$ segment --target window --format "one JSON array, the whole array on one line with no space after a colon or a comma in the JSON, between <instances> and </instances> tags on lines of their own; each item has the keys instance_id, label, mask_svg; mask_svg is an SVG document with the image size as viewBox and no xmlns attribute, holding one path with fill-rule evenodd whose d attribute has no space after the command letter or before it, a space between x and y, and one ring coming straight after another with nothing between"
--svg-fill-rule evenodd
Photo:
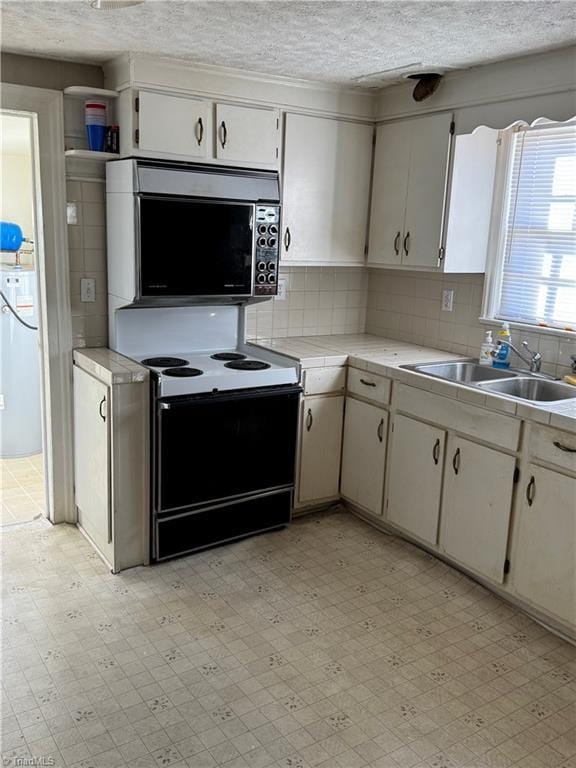
<instances>
[{"instance_id":1,"label":"window","mask_svg":"<svg viewBox=\"0 0 576 768\"><path fill-rule=\"evenodd\" d=\"M507 151L506 180L498 250L492 295L491 317L524 323L576 330L576 122L562 123L547 123L503 132L503 150Z\"/></svg>"}]
</instances>

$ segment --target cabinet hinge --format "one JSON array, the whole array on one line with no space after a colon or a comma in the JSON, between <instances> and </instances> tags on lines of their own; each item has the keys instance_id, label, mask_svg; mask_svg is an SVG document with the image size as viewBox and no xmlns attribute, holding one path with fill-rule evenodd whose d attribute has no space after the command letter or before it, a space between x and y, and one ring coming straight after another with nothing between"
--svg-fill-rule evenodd
<instances>
[{"instance_id":1,"label":"cabinet hinge","mask_svg":"<svg viewBox=\"0 0 576 768\"><path fill-rule=\"evenodd\" d=\"M138 145L139 143L139 129L136 129L135 132L135 144Z\"/></svg>"},{"instance_id":2,"label":"cabinet hinge","mask_svg":"<svg viewBox=\"0 0 576 768\"><path fill-rule=\"evenodd\" d=\"M278 159L279 153L278 147L276 147L276 159Z\"/></svg>"},{"instance_id":3,"label":"cabinet hinge","mask_svg":"<svg viewBox=\"0 0 576 768\"><path fill-rule=\"evenodd\" d=\"M513 483L516 484L519 482L520 475L520 471L518 466L517 465L514 469L513 479Z\"/></svg>"},{"instance_id":4,"label":"cabinet hinge","mask_svg":"<svg viewBox=\"0 0 576 768\"><path fill-rule=\"evenodd\" d=\"M389 500L387 496L385 506L386 510L388 510L389 502Z\"/></svg>"},{"instance_id":5,"label":"cabinet hinge","mask_svg":"<svg viewBox=\"0 0 576 768\"><path fill-rule=\"evenodd\" d=\"M374 131L372 139L372 146L375 147L376 143L376 137L377 139L376 132L377 131Z\"/></svg>"},{"instance_id":6,"label":"cabinet hinge","mask_svg":"<svg viewBox=\"0 0 576 768\"><path fill-rule=\"evenodd\" d=\"M505 575L509 573L510 571L510 560L507 558L504 563L504 567L503 571Z\"/></svg>"},{"instance_id":7,"label":"cabinet hinge","mask_svg":"<svg viewBox=\"0 0 576 768\"><path fill-rule=\"evenodd\" d=\"M395 425L393 421L391 427L391 432L394 432L394 427Z\"/></svg>"},{"instance_id":8,"label":"cabinet hinge","mask_svg":"<svg viewBox=\"0 0 576 768\"><path fill-rule=\"evenodd\" d=\"M139 112L140 105L140 101L139 97L136 97L135 102L135 112Z\"/></svg>"},{"instance_id":9,"label":"cabinet hinge","mask_svg":"<svg viewBox=\"0 0 576 768\"><path fill-rule=\"evenodd\" d=\"M279 130L279 119L278 117L276 121L277 125L277 130Z\"/></svg>"},{"instance_id":10,"label":"cabinet hinge","mask_svg":"<svg viewBox=\"0 0 576 768\"><path fill-rule=\"evenodd\" d=\"M368 254L368 244L365 244L364 251L364 255L367 256Z\"/></svg>"},{"instance_id":11,"label":"cabinet hinge","mask_svg":"<svg viewBox=\"0 0 576 768\"><path fill-rule=\"evenodd\" d=\"M438 261L440 262L444 259L445 255L445 248L444 246L440 246L438 252Z\"/></svg>"},{"instance_id":12,"label":"cabinet hinge","mask_svg":"<svg viewBox=\"0 0 576 768\"><path fill-rule=\"evenodd\" d=\"M454 135L455 131L455 122L453 119L450 124L450 135Z\"/></svg>"}]
</instances>

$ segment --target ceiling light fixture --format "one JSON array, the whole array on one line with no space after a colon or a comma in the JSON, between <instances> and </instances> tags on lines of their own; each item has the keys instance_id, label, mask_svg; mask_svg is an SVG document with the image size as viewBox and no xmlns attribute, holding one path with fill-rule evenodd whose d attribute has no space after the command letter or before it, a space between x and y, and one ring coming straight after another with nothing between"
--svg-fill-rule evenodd
<instances>
[{"instance_id":1,"label":"ceiling light fixture","mask_svg":"<svg viewBox=\"0 0 576 768\"><path fill-rule=\"evenodd\" d=\"M117 10L143 4L146 0L91 0L90 4L93 9L103 11Z\"/></svg>"}]
</instances>

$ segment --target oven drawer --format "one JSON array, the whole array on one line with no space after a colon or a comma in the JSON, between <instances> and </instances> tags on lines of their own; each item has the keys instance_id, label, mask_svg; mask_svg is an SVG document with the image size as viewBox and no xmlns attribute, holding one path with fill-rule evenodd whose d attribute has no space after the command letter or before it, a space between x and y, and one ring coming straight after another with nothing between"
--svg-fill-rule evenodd
<instances>
[{"instance_id":1,"label":"oven drawer","mask_svg":"<svg viewBox=\"0 0 576 768\"><path fill-rule=\"evenodd\" d=\"M278 528L290 523L292 500L292 490L286 489L279 492L250 497L233 503L206 508L201 511L155 520L155 560L162 560L244 537L252 534Z\"/></svg>"}]
</instances>

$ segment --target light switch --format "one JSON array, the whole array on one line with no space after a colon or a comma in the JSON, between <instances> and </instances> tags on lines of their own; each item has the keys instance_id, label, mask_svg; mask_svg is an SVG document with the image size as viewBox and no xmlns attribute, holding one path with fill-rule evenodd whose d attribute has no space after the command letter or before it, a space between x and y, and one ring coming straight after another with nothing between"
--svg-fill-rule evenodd
<instances>
[{"instance_id":1,"label":"light switch","mask_svg":"<svg viewBox=\"0 0 576 768\"><path fill-rule=\"evenodd\" d=\"M96 286L94 278L82 278L80 282L81 292L81 302L96 302Z\"/></svg>"},{"instance_id":2,"label":"light switch","mask_svg":"<svg viewBox=\"0 0 576 768\"><path fill-rule=\"evenodd\" d=\"M442 300L441 307L442 311L453 312L454 290L450 289L448 290L442 290Z\"/></svg>"}]
</instances>

